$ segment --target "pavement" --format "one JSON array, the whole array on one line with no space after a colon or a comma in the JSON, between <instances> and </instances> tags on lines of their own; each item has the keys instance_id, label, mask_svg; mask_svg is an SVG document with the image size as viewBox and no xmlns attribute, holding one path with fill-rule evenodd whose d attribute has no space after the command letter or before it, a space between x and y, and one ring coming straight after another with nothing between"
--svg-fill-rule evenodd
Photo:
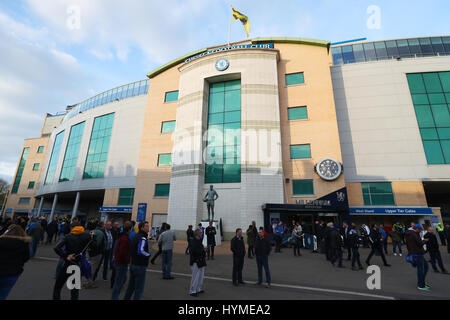
<instances>
[{"instance_id":1,"label":"pavement","mask_svg":"<svg viewBox=\"0 0 450 320\"><path fill-rule=\"evenodd\" d=\"M301 257L294 257L292 249L284 248L281 253L271 253L269 260L272 279L272 287L257 286L257 268L255 259L245 259L243 277L246 284L235 287L231 283L232 257L229 249L230 243L226 242L216 248L215 259L207 261L204 285L205 293L196 298L188 295L191 276L191 270L189 264L189 256L185 255L186 241L176 241L174 250L172 272L173 280L163 280L161 270L161 256L157 258L156 265L149 264L143 300L348 300L387 300L418 299L435 300L450 299L450 275L434 273L431 267L427 276L427 283L432 287L428 293L417 290L416 269L405 261L405 251L403 257L388 255L387 260L391 267L384 267L380 256L373 256L371 263L381 267L381 289L369 290L366 284L370 274L366 273L367 266L363 265L365 270L351 271L351 262L346 260L346 252L344 252L344 269L333 267L322 254L313 253L303 248ZM26 263L25 270L8 297L9 300L51 300L54 281L54 275L58 259L50 245L44 245L39 247L35 258ZM109 300L111 296L110 281L106 282L101 279L97 280L98 288L92 289L81 289L80 300ZM450 270L450 255L443 246L441 252L445 267ZM361 260L363 264L369 253L369 249L360 249ZM65 287L62 292L62 299L70 299L70 293ZM150 241L152 255L157 251L156 242ZM127 283L120 294L122 299L126 289Z\"/></svg>"}]
</instances>

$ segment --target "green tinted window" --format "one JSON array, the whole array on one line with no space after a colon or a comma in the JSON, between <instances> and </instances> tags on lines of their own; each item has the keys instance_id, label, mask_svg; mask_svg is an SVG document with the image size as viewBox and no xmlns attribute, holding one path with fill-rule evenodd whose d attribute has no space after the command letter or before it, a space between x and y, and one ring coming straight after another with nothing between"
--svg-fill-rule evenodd
<instances>
[{"instance_id":1,"label":"green tinted window","mask_svg":"<svg viewBox=\"0 0 450 320\"><path fill-rule=\"evenodd\" d=\"M308 118L307 113L307 108L305 107L296 107L292 108L289 108L288 111L288 119L291 120L306 119Z\"/></svg>"},{"instance_id":2,"label":"green tinted window","mask_svg":"<svg viewBox=\"0 0 450 320\"><path fill-rule=\"evenodd\" d=\"M66 181L70 181L74 178L76 167L77 162L84 129L85 122L72 126L70 133L69 140L67 146L65 155L59 180L61 182Z\"/></svg>"},{"instance_id":3,"label":"green tinted window","mask_svg":"<svg viewBox=\"0 0 450 320\"><path fill-rule=\"evenodd\" d=\"M407 77L409 85L417 119L421 134L424 149L428 164L450 164L450 160L448 146L448 141L450 137L450 72L435 72L431 73L408 74Z\"/></svg>"},{"instance_id":4,"label":"green tinted window","mask_svg":"<svg viewBox=\"0 0 450 320\"><path fill-rule=\"evenodd\" d=\"M226 183L241 182L241 158L240 160L241 144L241 80L234 80L225 82L211 84L208 114L208 131L206 155L205 183Z\"/></svg>"},{"instance_id":5,"label":"green tinted window","mask_svg":"<svg viewBox=\"0 0 450 320\"><path fill-rule=\"evenodd\" d=\"M392 189L392 186L390 182L378 182L374 183L361 183L363 193L364 205L395 205L394 197Z\"/></svg>"},{"instance_id":6,"label":"green tinted window","mask_svg":"<svg viewBox=\"0 0 450 320\"><path fill-rule=\"evenodd\" d=\"M19 188L21 179L22 177L26 162L29 152L29 148L27 147L28 148L24 148L23 151L19 165L18 171L16 175L16 177L13 184L12 191L13 194L17 193Z\"/></svg>"},{"instance_id":7,"label":"green tinted window","mask_svg":"<svg viewBox=\"0 0 450 320\"><path fill-rule=\"evenodd\" d=\"M293 189L293 195L296 196L310 195L314 195L314 185L313 180L294 180L292 181Z\"/></svg>"},{"instance_id":8,"label":"green tinted window","mask_svg":"<svg viewBox=\"0 0 450 320\"><path fill-rule=\"evenodd\" d=\"M114 113L102 116L95 119L88 151L84 172L83 179L90 179L103 178L106 167L107 158L109 149L111 135L114 119Z\"/></svg>"},{"instance_id":9,"label":"green tinted window","mask_svg":"<svg viewBox=\"0 0 450 320\"><path fill-rule=\"evenodd\" d=\"M28 185L28 189L34 189L35 183L34 181L30 181Z\"/></svg>"},{"instance_id":10,"label":"green tinted window","mask_svg":"<svg viewBox=\"0 0 450 320\"><path fill-rule=\"evenodd\" d=\"M131 188L129 189L120 189L119 194L118 205L124 205L131 206L133 205L134 195L135 189Z\"/></svg>"},{"instance_id":11,"label":"green tinted window","mask_svg":"<svg viewBox=\"0 0 450 320\"><path fill-rule=\"evenodd\" d=\"M53 147L52 153L50 159L48 167L47 172L46 178L44 184L47 185L52 184L54 181L54 176L59 157L62 142L64 134L64 130L55 137L55 141Z\"/></svg>"},{"instance_id":12,"label":"green tinted window","mask_svg":"<svg viewBox=\"0 0 450 320\"><path fill-rule=\"evenodd\" d=\"M172 164L172 154L160 154L158 158L158 166L171 166Z\"/></svg>"},{"instance_id":13,"label":"green tinted window","mask_svg":"<svg viewBox=\"0 0 450 320\"><path fill-rule=\"evenodd\" d=\"M291 148L291 159L300 159L311 158L311 152L309 143L304 145L292 145Z\"/></svg>"},{"instance_id":14,"label":"green tinted window","mask_svg":"<svg viewBox=\"0 0 450 320\"><path fill-rule=\"evenodd\" d=\"M37 163L33 165L33 171L38 171L40 166L40 165L41 164Z\"/></svg>"},{"instance_id":15,"label":"green tinted window","mask_svg":"<svg viewBox=\"0 0 450 320\"><path fill-rule=\"evenodd\" d=\"M300 73L286 74L286 85L288 86L292 85L303 84L304 82L304 76L303 72Z\"/></svg>"},{"instance_id":16,"label":"green tinted window","mask_svg":"<svg viewBox=\"0 0 450 320\"><path fill-rule=\"evenodd\" d=\"M179 92L178 91L174 91L172 92L167 92L165 96L165 102L173 102L178 100L178 96Z\"/></svg>"},{"instance_id":17,"label":"green tinted window","mask_svg":"<svg viewBox=\"0 0 450 320\"><path fill-rule=\"evenodd\" d=\"M175 131L176 121L167 121L162 123L162 127L161 132L164 133L168 133L173 132Z\"/></svg>"},{"instance_id":18,"label":"green tinted window","mask_svg":"<svg viewBox=\"0 0 450 320\"><path fill-rule=\"evenodd\" d=\"M43 153L44 149L44 146L39 146L37 153L38 152L39 153Z\"/></svg>"},{"instance_id":19,"label":"green tinted window","mask_svg":"<svg viewBox=\"0 0 450 320\"><path fill-rule=\"evenodd\" d=\"M155 187L155 197L169 197L170 185L171 184L156 184Z\"/></svg>"}]
</instances>

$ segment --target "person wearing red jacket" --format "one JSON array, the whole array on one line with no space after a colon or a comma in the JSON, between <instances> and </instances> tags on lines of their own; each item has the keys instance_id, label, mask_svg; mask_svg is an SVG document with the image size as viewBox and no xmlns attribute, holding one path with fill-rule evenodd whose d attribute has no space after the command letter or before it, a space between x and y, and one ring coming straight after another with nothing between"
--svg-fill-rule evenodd
<instances>
[{"instance_id":1,"label":"person wearing red jacket","mask_svg":"<svg viewBox=\"0 0 450 320\"><path fill-rule=\"evenodd\" d=\"M125 221L123 228L123 232L119 236L115 248L114 253L114 257L115 279L112 294L111 300L118 300L120 295L121 290L127 280L127 275L130 262L131 258L130 254L131 250L131 242L129 236L132 230L132 223L129 221Z\"/></svg>"}]
</instances>

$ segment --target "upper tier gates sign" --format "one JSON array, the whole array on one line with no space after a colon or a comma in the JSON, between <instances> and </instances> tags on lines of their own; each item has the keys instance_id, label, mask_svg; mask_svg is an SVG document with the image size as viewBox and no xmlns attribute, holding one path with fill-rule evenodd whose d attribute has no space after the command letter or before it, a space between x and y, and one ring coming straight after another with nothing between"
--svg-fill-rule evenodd
<instances>
[{"instance_id":1,"label":"upper tier gates sign","mask_svg":"<svg viewBox=\"0 0 450 320\"><path fill-rule=\"evenodd\" d=\"M186 63L204 56L207 55L215 53L222 52L239 49L273 49L275 45L271 44L249 44L247 45L235 45L212 49L208 51L199 54L191 57L185 60L184 62Z\"/></svg>"}]
</instances>

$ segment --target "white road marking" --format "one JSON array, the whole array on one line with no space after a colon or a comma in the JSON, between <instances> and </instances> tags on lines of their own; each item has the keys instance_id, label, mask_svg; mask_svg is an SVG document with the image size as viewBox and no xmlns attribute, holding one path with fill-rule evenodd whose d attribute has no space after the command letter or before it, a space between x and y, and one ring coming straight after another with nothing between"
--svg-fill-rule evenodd
<instances>
[{"instance_id":1,"label":"white road marking","mask_svg":"<svg viewBox=\"0 0 450 320\"><path fill-rule=\"evenodd\" d=\"M330 289L311 287L291 285L279 284L272 283L271 286L274 287L286 288L302 290L321 292L340 294L359 296L370 298L374 298L388 300L396 300L394 297L365 293L350 291ZM203 277L206 279L226 282L230 282L230 279L208 276ZM36 259L51 261L57 261L60 259L54 258L36 257ZM171 272L172 275L182 276L191 278L191 274L188 274ZM162 274L162 271L157 270L147 269L147 272L156 273Z\"/></svg>"}]
</instances>

